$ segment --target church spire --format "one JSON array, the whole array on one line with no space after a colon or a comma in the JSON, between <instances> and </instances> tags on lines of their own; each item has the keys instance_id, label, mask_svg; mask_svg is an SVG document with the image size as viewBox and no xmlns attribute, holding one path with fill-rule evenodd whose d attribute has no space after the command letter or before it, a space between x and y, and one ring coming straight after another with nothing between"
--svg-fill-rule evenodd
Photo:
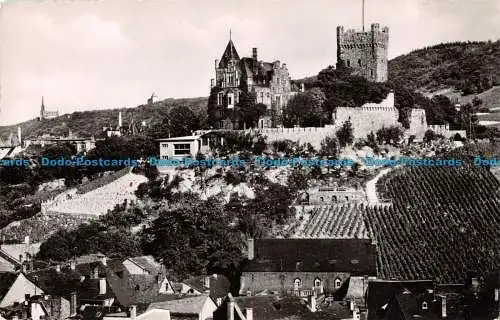
<instances>
[{"instance_id":1,"label":"church spire","mask_svg":"<svg viewBox=\"0 0 500 320\"><path fill-rule=\"evenodd\" d=\"M230 28L229 31L229 40L231 41L232 32Z\"/></svg>"}]
</instances>

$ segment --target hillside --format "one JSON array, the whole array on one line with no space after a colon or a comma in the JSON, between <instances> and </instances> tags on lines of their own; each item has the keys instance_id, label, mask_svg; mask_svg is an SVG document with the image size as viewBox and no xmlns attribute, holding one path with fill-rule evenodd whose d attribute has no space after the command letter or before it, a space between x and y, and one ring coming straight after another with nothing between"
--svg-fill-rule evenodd
<instances>
[{"instance_id":1,"label":"hillside","mask_svg":"<svg viewBox=\"0 0 500 320\"><path fill-rule=\"evenodd\" d=\"M24 122L20 124L25 138L33 137L45 134L60 135L67 135L70 127L73 134L83 137L89 137L92 135L97 135L102 132L102 128L106 126L117 126L118 122L118 109L107 109L105 110L98 110L78 112L43 121L31 120ZM144 120L148 127L152 127L162 122L171 108L178 106L189 106L196 114L205 114L208 98L201 97L200 98L168 99L159 101L151 105L141 105L135 108L122 109L123 124L128 125L133 121L140 124ZM0 138L7 138L11 132L17 134L17 125L0 127Z\"/></svg>"},{"instance_id":2,"label":"hillside","mask_svg":"<svg viewBox=\"0 0 500 320\"><path fill-rule=\"evenodd\" d=\"M391 82L404 84L408 87L414 89L421 89L432 92L440 89L452 87L461 91L465 94L473 94L483 92L500 83L500 40L495 42L459 42L443 44L416 50L408 54L397 57L389 61L389 78Z\"/></svg>"}]
</instances>

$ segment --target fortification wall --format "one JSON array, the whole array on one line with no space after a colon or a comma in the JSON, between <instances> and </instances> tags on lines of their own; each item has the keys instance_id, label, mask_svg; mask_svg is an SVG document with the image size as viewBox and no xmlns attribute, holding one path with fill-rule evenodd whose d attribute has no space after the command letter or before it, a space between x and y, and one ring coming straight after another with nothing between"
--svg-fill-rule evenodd
<instances>
[{"instance_id":1,"label":"fortification wall","mask_svg":"<svg viewBox=\"0 0 500 320\"><path fill-rule=\"evenodd\" d=\"M295 141L302 144L310 143L315 149L319 149L321 145L321 141L325 139L328 136L334 136L337 129L335 126L326 126L324 127L317 127L295 128L278 128L256 129L252 129L246 130L246 132L255 133L259 133L267 137L267 141L270 142L281 140L290 140Z\"/></svg>"},{"instance_id":2,"label":"fortification wall","mask_svg":"<svg viewBox=\"0 0 500 320\"><path fill-rule=\"evenodd\" d=\"M345 122L349 120L351 121L353 128L353 134L356 139L365 137L372 132L374 133L383 127L396 126L400 125L398 121L399 115L399 111L394 106L394 93L390 92L386 98L381 103L368 103L358 108L338 107L333 116L335 126L340 127Z\"/></svg>"}]
</instances>

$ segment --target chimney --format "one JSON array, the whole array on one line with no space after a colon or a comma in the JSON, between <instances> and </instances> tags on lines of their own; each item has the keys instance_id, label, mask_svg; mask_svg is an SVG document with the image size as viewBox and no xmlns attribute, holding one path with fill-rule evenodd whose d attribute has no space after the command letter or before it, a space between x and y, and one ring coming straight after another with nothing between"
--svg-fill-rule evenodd
<instances>
[{"instance_id":1,"label":"chimney","mask_svg":"<svg viewBox=\"0 0 500 320\"><path fill-rule=\"evenodd\" d=\"M317 311L316 304L316 299L315 295L311 295L310 297L309 295L309 305L311 312L315 312Z\"/></svg>"},{"instance_id":2,"label":"chimney","mask_svg":"<svg viewBox=\"0 0 500 320\"><path fill-rule=\"evenodd\" d=\"M228 309L227 310L228 320L235 320L234 312L235 306L235 301L231 294L229 292L228 296L229 298L227 306Z\"/></svg>"},{"instance_id":3,"label":"chimney","mask_svg":"<svg viewBox=\"0 0 500 320\"><path fill-rule=\"evenodd\" d=\"M300 91L303 92L305 92L305 84L303 83L301 83L301 87Z\"/></svg>"},{"instance_id":4,"label":"chimney","mask_svg":"<svg viewBox=\"0 0 500 320\"><path fill-rule=\"evenodd\" d=\"M219 68L218 67L219 61L218 59L215 59L215 63L214 66L215 64L215 69Z\"/></svg>"},{"instance_id":5,"label":"chimney","mask_svg":"<svg viewBox=\"0 0 500 320\"><path fill-rule=\"evenodd\" d=\"M101 259L101 263L105 266L107 266L107 257L105 256L104 255Z\"/></svg>"},{"instance_id":6,"label":"chimney","mask_svg":"<svg viewBox=\"0 0 500 320\"><path fill-rule=\"evenodd\" d=\"M40 309L38 305L38 303L32 302L30 308L31 306L31 319L34 320L40 320L41 316Z\"/></svg>"},{"instance_id":7,"label":"chimney","mask_svg":"<svg viewBox=\"0 0 500 320\"><path fill-rule=\"evenodd\" d=\"M441 295L441 314L442 318L446 318L447 317L446 302L446 297L445 295Z\"/></svg>"},{"instance_id":8,"label":"chimney","mask_svg":"<svg viewBox=\"0 0 500 320\"><path fill-rule=\"evenodd\" d=\"M121 128L122 126L122 113L120 110L119 114L118 123L118 127Z\"/></svg>"},{"instance_id":9,"label":"chimney","mask_svg":"<svg viewBox=\"0 0 500 320\"><path fill-rule=\"evenodd\" d=\"M59 264L58 265L57 264L55 268L56 272L60 272L61 270L61 268Z\"/></svg>"},{"instance_id":10,"label":"chimney","mask_svg":"<svg viewBox=\"0 0 500 320\"><path fill-rule=\"evenodd\" d=\"M137 315L137 310L136 305L131 305L130 308L130 318L131 320L135 320Z\"/></svg>"},{"instance_id":11,"label":"chimney","mask_svg":"<svg viewBox=\"0 0 500 320\"><path fill-rule=\"evenodd\" d=\"M205 288L210 288L210 278L209 276L205 276L204 283Z\"/></svg>"},{"instance_id":12,"label":"chimney","mask_svg":"<svg viewBox=\"0 0 500 320\"><path fill-rule=\"evenodd\" d=\"M76 261L72 260L70 263L70 269L74 271L76 268Z\"/></svg>"},{"instance_id":13,"label":"chimney","mask_svg":"<svg viewBox=\"0 0 500 320\"><path fill-rule=\"evenodd\" d=\"M106 294L106 280L105 278L101 278L100 280L99 278L99 294L102 295Z\"/></svg>"},{"instance_id":14,"label":"chimney","mask_svg":"<svg viewBox=\"0 0 500 320\"><path fill-rule=\"evenodd\" d=\"M70 316L76 315L77 311L77 296L76 292L71 292L70 307Z\"/></svg>"},{"instance_id":15,"label":"chimney","mask_svg":"<svg viewBox=\"0 0 500 320\"><path fill-rule=\"evenodd\" d=\"M254 240L255 239L251 238L249 239L248 240L248 260L253 260L254 258Z\"/></svg>"},{"instance_id":16,"label":"chimney","mask_svg":"<svg viewBox=\"0 0 500 320\"><path fill-rule=\"evenodd\" d=\"M251 308L246 308L245 310L246 320L253 320L253 309Z\"/></svg>"},{"instance_id":17,"label":"chimney","mask_svg":"<svg viewBox=\"0 0 500 320\"><path fill-rule=\"evenodd\" d=\"M252 57L255 61L256 60L258 59L257 48L253 48L252 51Z\"/></svg>"}]
</instances>

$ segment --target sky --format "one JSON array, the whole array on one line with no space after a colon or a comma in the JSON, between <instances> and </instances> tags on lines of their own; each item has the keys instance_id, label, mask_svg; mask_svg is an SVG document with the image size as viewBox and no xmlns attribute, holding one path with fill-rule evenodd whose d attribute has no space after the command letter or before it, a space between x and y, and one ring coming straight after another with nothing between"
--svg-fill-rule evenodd
<instances>
[{"instance_id":1,"label":"sky","mask_svg":"<svg viewBox=\"0 0 500 320\"><path fill-rule=\"evenodd\" d=\"M362 29L362 0L209 0L88 0L14 1L5 0L0 11L0 125L12 124L35 118L39 113L42 95L47 109L67 113L78 111L130 107L144 104L154 91L160 99L208 96L210 81L214 76L214 60L220 58L228 41L231 28L233 41L240 56L251 56L251 48L258 47L259 59L266 61L280 60L286 64L293 79L314 75L324 68L336 63L336 25L343 25L347 28ZM496 40L500 38L500 0L365 0L365 26L375 21L390 28L389 59L426 46L458 40Z\"/></svg>"}]
</instances>

